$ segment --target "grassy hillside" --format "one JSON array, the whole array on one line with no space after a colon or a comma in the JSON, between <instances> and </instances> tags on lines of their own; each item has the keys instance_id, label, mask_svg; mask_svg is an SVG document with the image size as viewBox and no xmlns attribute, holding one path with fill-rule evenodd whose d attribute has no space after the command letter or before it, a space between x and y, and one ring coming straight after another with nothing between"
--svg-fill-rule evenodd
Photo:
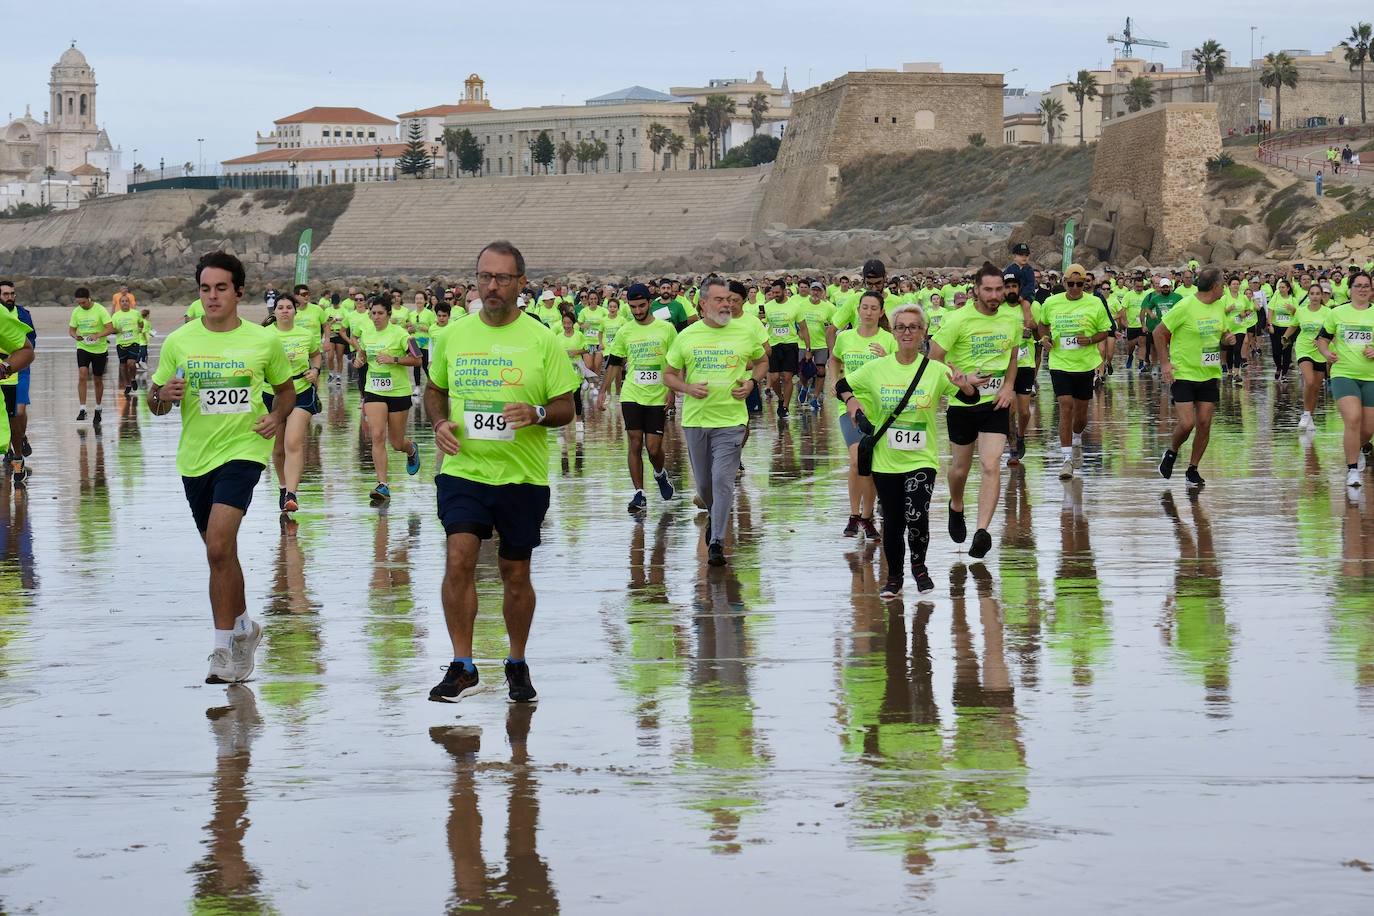
<instances>
[{"instance_id":1,"label":"grassy hillside","mask_svg":"<svg viewBox=\"0 0 1374 916\"><path fill-rule=\"evenodd\" d=\"M932 227L978 221L1020 221L1032 210L1054 210L1079 206L1089 193L1095 147L1015 147L1003 146L920 152L870 157L841 170L840 195L833 209L814 228L835 229L860 228L886 229L899 224Z\"/></svg>"}]
</instances>

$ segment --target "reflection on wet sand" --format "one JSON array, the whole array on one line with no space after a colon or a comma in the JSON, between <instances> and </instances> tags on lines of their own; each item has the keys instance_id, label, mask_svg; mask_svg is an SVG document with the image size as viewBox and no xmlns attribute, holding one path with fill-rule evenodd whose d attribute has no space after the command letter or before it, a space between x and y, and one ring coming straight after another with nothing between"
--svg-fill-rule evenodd
<instances>
[{"instance_id":1,"label":"reflection on wet sand","mask_svg":"<svg viewBox=\"0 0 1374 916\"><path fill-rule=\"evenodd\" d=\"M107 550L113 542L114 538L109 489L107 485L104 435L81 428L78 432L78 500L76 509L77 533L77 544L83 556L92 556L97 552ZM96 567L90 566L83 571L85 575L96 575Z\"/></svg>"},{"instance_id":2,"label":"reflection on wet sand","mask_svg":"<svg viewBox=\"0 0 1374 916\"><path fill-rule=\"evenodd\" d=\"M1083 479L1075 478L1063 483L1063 499L1059 516L1061 548L1054 586L1054 604L1048 639L1050 650L1058 663L1069 666L1073 684L1080 687L1089 687L1093 682L1095 670L1105 659L1112 639L1090 539L1088 516L1083 505Z\"/></svg>"},{"instance_id":3,"label":"reflection on wet sand","mask_svg":"<svg viewBox=\"0 0 1374 916\"><path fill-rule=\"evenodd\" d=\"M367 596L368 621L364 627L369 637L375 671L384 677L393 678L404 671L406 663L418 655L424 633L416 618L414 594L411 585L411 552L419 536L420 519L417 513L408 516L405 534L393 545L391 539L391 521L387 511L381 510L376 515L373 545L372 569ZM411 685L391 684L386 692L407 688Z\"/></svg>"},{"instance_id":4,"label":"reflection on wet sand","mask_svg":"<svg viewBox=\"0 0 1374 916\"><path fill-rule=\"evenodd\" d=\"M1001 587L1001 605L1010 648L1017 660L1023 688L1034 689L1038 686L1042 634L1041 630L1042 598L1038 567L1038 558L1025 465L1010 469L1004 493L1005 512L1002 539L999 550L998 565Z\"/></svg>"},{"instance_id":5,"label":"reflection on wet sand","mask_svg":"<svg viewBox=\"0 0 1374 916\"><path fill-rule=\"evenodd\" d=\"M225 689L226 704L205 710L215 742L216 766L211 791L212 817L205 827L205 855L187 870L195 879L190 910L196 914L265 913L276 911L262 891L259 871L245 859L244 838L251 824L248 814L249 800L249 774L252 744L262 726L252 689L236 683Z\"/></svg>"},{"instance_id":6,"label":"reflection on wet sand","mask_svg":"<svg viewBox=\"0 0 1374 916\"><path fill-rule=\"evenodd\" d=\"M0 706L8 705L14 677L25 659L19 644L26 634L33 605L33 599L39 584L34 551L33 534L26 494L22 491L14 494L9 475L0 475L0 531L3 535L3 553L0 557Z\"/></svg>"},{"instance_id":7,"label":"reflection on wet sand","mask_svg":"<svg viewBox=\"0 0 1374 916\"><path fill-rule=\"evenodd\" d=\"M1343 545L1341 573L1335 585L1331 613L1331 631L1336 654L1352 666L1362 706L1374 708L1374 520L1363 505L1363 495L1347 499L1342 524Z\"/></svg>"},{"instance_id":8,"label":"reflection on wet sand","mask_svg":"<svg viewBox=\"0 0 1374 916\"><path fill-rule=\"evenodd\" d=\"M279 520L280 532L272 585L264 612L266 647L262 663L264 678L260 687L264 700L275 706L286 708L302 719L312 711L309 702L323 687L322 678L326 672L323 657L322 623L317 602L312 599L307 587L305 554L299 541L299 523L284 514Z\"/></svg>"},{"instance_id":9,"label":"reflection on wet sand","mask_svg":"<svg viewBox=\"0 0 1374 916\"><path fill-rule=\"evenodd\" d=\"M1221 586L1221 568L1215 553L1211 522L1195 491L1189 490L1189 498L1194 532L1183 522L1171 492L1167 491L1161 496L1161 504L1172 525L1178 548L1173 587L1167 597L1161 627L1165 640L1177 650L1186 668L1202 679L1210 716L1229 716L1230 692L1230 669L1233 646L1233 628L1228 624Z\"/></svg>"},{"instance_id":10,"label":"reflection on wet sand","mask_svg":"<svg viewBox=\"0 0 1374 916\"><path fill-rule=\"evenodd\" d=\"M747 631L746 615L737 578L729 568L706 571L697 582L693 608L695 650L689 683L690 765L698 777L688 783L694 787L689 807L706 812L710 818L712 851L729 855L741 851L740 829L743 815L759 804L756 786L760 769L766 765L767 754L755 730L748 663L754 652Z\"/></svg>"},{"instance_id":11,"label":"reflection on wet sand","mask_svg":"<svg viewBox=\"0 0 1374 916\"><path fill-rule=\"evenodd\" d=\"M537 707L531 704L513 704L508 707L506 726L510 755L509 765L485 765L478 762L482 730L475 726L435 726L430 729L430 739L453 756L454 776L450 792L447 841L453 867L453 892L447 906L447 912L506 912L535 914L558 913L560 906L547 863L538 852L539 812L538 784L527 746L532 719ZM479 772L483 775L505 773L507 779L483 778L481 790L489 795L506 788L505 862L503 871L487 865L482 848L483 821L479 804Z\"/></svg>"}]
</instances>

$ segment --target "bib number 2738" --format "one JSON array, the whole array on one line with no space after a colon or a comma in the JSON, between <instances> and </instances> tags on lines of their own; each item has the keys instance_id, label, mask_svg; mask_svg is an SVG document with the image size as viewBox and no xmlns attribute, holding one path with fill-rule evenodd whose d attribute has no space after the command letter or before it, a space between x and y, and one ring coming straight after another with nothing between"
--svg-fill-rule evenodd
<instances>
[{"instance_id":1,"label":"bib number 2738","mask_svg":"<svg viewBox=\"0 0 1374 916\"><path fill-rule=\"evenodd\" d=\"M514 441L516 431L509 424L503 412L504 404L499 402L481 401L466 401L464 408L464 422L468 438L479 440L502 441Z\"/></svg>"}]
</instances>

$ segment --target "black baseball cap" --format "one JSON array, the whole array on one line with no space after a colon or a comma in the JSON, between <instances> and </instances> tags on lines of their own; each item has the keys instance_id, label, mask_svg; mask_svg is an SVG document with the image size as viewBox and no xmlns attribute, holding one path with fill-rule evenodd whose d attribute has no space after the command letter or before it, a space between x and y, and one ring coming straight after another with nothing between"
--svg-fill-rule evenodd
<instances>
[{"instance_id":1,"label":"black baseball cap","mask_svg":"<svg viewBox=\"0 0 1374 916\"><path fill-rule=\"evenodd\" d=\"M642 283L635 283L630 286L626 292L626 301L631 301L641 299L650 299L651 295L646 285Z\"/></svg>"},{"instance_id":2,"label":"black baseball cap","mask_svg":"<svg viewBox=\"0 0 1374 916\"><path fill-rule=\"evenodd\" d=\"M1020 278L1015 272L1006 272L1003 276L1004 282L1016 282L1019 286Z\"/></svg>"},{"instance_id":3,"label":"black baseball cap","mask_svg":"<svg viewBox=\"0 0 1374 916\"><path fill-rule=\"evenodd\" d=\"M1030 250L1029 245L1023 242L1021 243L1016 243L1012 248L1012 255L1023 255L1030 256Z\"/></svg>"},{"instance_id":4,"label":"black baseball cap","mask_svg":"<svg viewBox=\"0 0 1374 916\"><path fill-rule=\"evenodd\" d=\"M879 259L869 259L864 264L862 268L862 275L865 279L872 278L885 277L887 272L884 262Z\"/></svg>"}]
</instances>

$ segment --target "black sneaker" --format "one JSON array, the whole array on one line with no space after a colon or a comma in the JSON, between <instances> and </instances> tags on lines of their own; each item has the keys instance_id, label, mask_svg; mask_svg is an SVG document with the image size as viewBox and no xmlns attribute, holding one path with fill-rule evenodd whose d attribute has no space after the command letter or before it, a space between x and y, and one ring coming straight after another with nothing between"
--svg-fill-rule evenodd
<instances>
[{"instance_id":1,"label":"black sneaker","mask_svg":"<svg viewBox=\"0 0 1374 916\"><path fill-rule=\"evenodd\" d=\"M979 529L975 531L968 553L969 556L977 559L985 556L992 549L992 540L989 532L985 529Z\"/></svg>"},{"instance_id":2,"label":"black sneaker","mask_svg":"<svg viewBox=\"0 0 1374 916\"><path fill-rule=\"evenodd\" d=\"M884 600L895 599L901 595L903 587L903 580L898 576L889 576L879 594L880 599Z\"/></svg>"},{"instance_id":3,"label":"black sneaker","mask_svg":"<svg viewBox=\"0 0 1374 916\"><path fill-rule=\"evenodd\" d=\"M953 510L950 503L948 510L949 514L948 525L948 531L952 541L955 543L963 543L967 536L967 532L964 512Z\"/></svg>"},{"instance_id":4,"label":"black sneaker","mask_svg":"<svg viewBox=\"0 0 1374 916\"><path fill-rule=\"evenodd\" d=\"M1177 454L1172 449L1166 449L1160 461L1158 469L1160 476L1166 479L1170 479L1172 474L1173 468L1177 458Z\"/></svg>"},{"instance_id":5,"label":"black sneaker","mask_svg":"<svg viewBox=\"0 0 1374 916\"><path fill-rule=\"evenodd\" d=\"M1200 487L1205 485L1205 481L1200 475L1196 467L1188 467L1185 477L1188 485L1191 486Z\"/></svg>"},{"instance_id":6,"label":"black sneaker","mask_svg":"<svg viewBox=\"0 0 1374 916\"><path fill-rule=\"evenodd\" d=\"M859 524L861 516L857 515L851 515L843 531L843 536L848 537L857 537L859 532Z\"/></svg>"},{"instance_id":7,"label":"black sneaker","mask_svg":"<svg viewBox=\"0 0 1374 916\"><path fill-rule=\"evenodd\" d=\"M912 571L916 587L919 594L927 594L934 591L935 585L925 565L917 565L913 564Z\"/></svg>"},{"instance_id":8,"label":"black sneaker","mask_svg":"<svg viewBox=\"0 0 1374 916\"><path fill-rule=\"evenodd\" d=\"M23 440L21 449L23 457L27 458L32 456L33 449L26 435Z\"/></svg>"},{"instance_id":9,"label":"black sneaker","mask_svg":"<svg viewBox=\"0 0 1374 916\"><path fill-rule=\"evenodd\" d=\"M287 491L284 487L279 487L279 512L285 512L285 507Z\"/></svg>"},{"instance_id":10,"label":"black sneaker","mask_svg":"<svg viewBox=\"0 0 1374 916\"><path fill-rule=\"evenodd\" d=\"M82 407L79 410L76 420L79 422L85 421L87 418L87 413L86 408Z\"/></svg>"},{"instance_id":11,"label":"black sneaker","mask_svg":"<svg viewBox=\"0 0 1374 916\"><path fill-rule=\"evenodd\" d=\"M1019 463L1025 457L1026 449L1026 444L1024 436L1018 439L1014 453L1017 460Z\"/></svg>"},{"instance_id":12,"label":"black sneaker","mask_svg":"<svg viewBox=\"0 0 1374 916\"><path fill-rule=\"evenodd\" d=\"M676 494L674 488L668 478L667 473L660 475L655 475L655 481L658 486L661 498L666 501L674 498ZM740 469L744 469L742 463Z\"/></svg>"},{"instance_id":13,"label":"black sneaker","mask_svg":"<svg viewBox=\"0 0 1374 916\"><path fill-rule=\"evenodd\" d=\"M788 419L790 415L788 408L784 404L780 403L778 409L778 419Z\"/></svg>"},{"instance_id":14,"label":"black sneaker","mask_svg":"<svg viewBox=\"0 0 1374 916\"><path fill-rule=\"evenodd\" d=\"M726 559L722 543L719 541L714 541L709 544L708 551L708 565L718 567L726 565Z\"/></svg>"},{"instance_id":15,"label":"black sneaker","mask_svg":"<svg viewBox=\"0 0 1374 916\"><path fill-rule=\"evenodd\" d=\"M528 665L523 661L518 662L507 660L504 664L505 674L508 686L509 701L515 703L532 703L537 702L537 694L532 685Z\"/></svg>"},{"instance_id":16,"label":"black sneaker","mask_svg":"<svg viewBox=\"0 0 1374 916\"><path fill-rule=\"evenodd\" d=\"M642 491L637 491L629 503L627 509L628 512L634 513L646 510L647 506L647 500Z\"/></svg>"},{"instance_id":17,"label":"black sneaker","mask_svg":"<svg viewBox=\"0 0 1374 916\"><path fill-rule=\"evenodd\" d=\"M459 663L446 666L443 680L429 691L429 701L455 703L478 689L480 680L476 667L469 671Z\"/></svg>"}]
</instances>

